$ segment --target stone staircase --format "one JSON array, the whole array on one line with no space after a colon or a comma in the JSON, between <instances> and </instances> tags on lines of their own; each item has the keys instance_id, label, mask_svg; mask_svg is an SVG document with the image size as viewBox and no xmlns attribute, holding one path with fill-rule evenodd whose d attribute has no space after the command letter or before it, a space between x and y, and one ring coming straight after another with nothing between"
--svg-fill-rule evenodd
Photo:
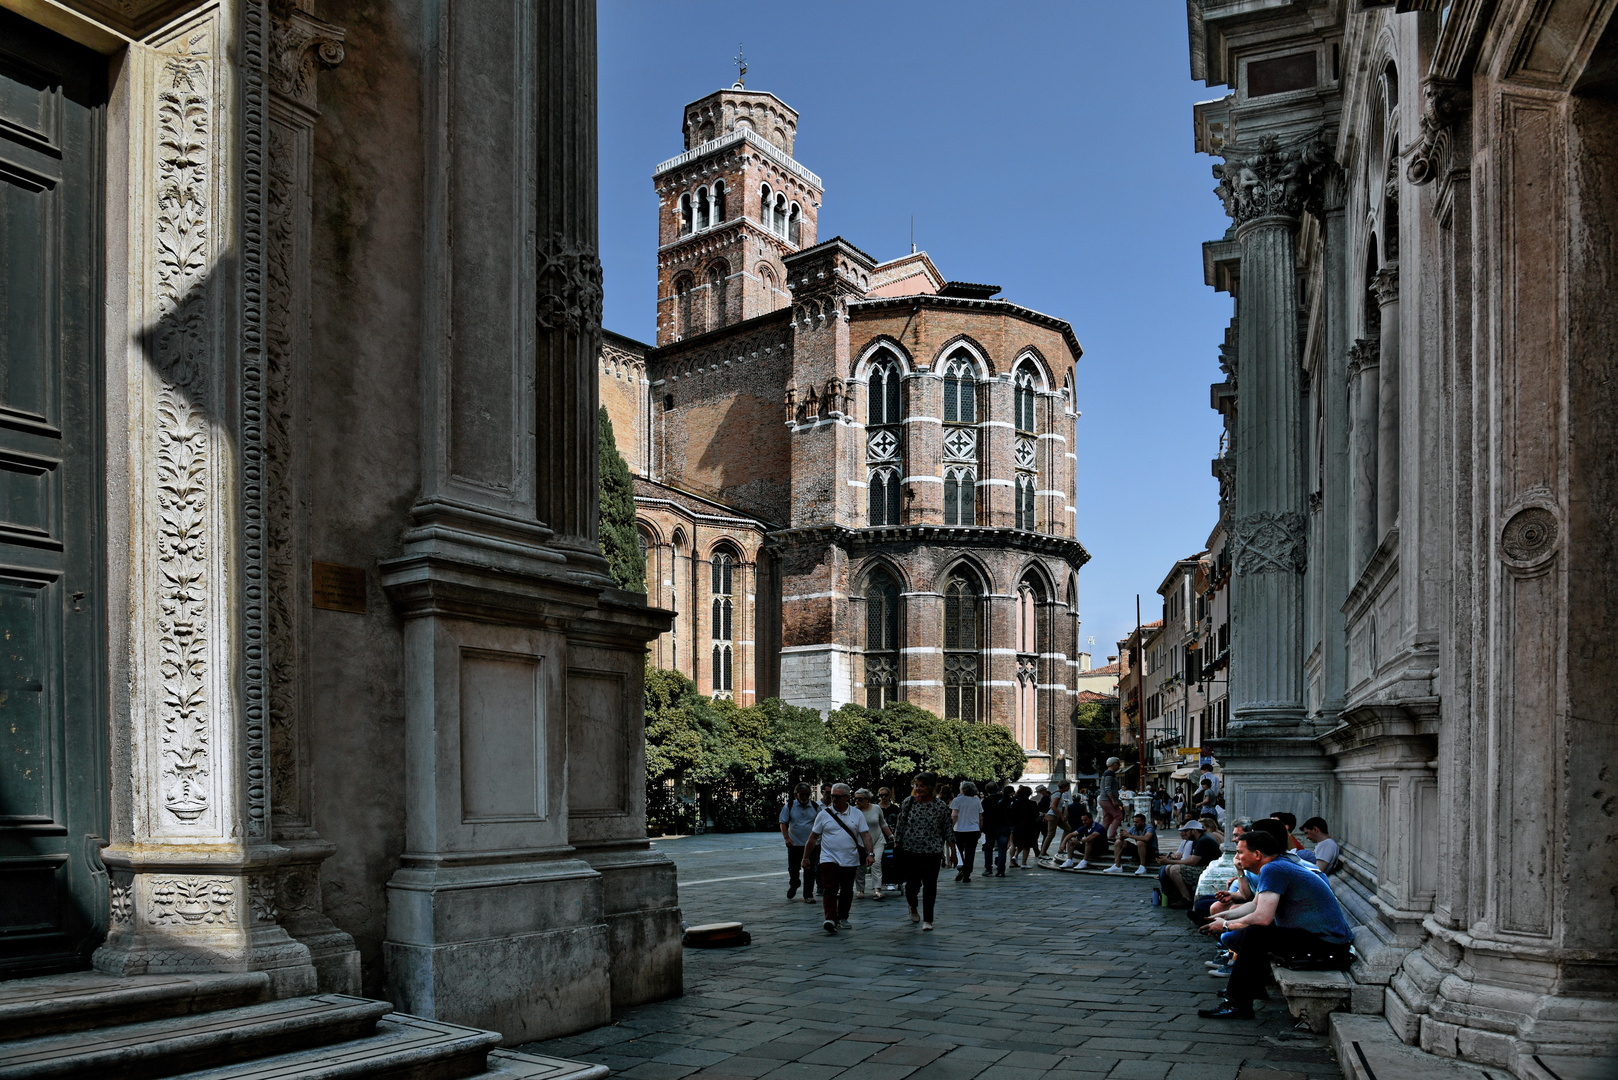
<instances>
[{"instance_id":1,"label":"stone staircase","mask_svg":"<svg viewBox=\"0 0 1618 1080\"><path fill-rule=\"evenodd\" d=\"M347 1080L351 1078L398 1080L458 1080L469 1077L509 1080L605 1080L607 1067L499 1050L500 1034L394 1013L388 1003L338 993L272 1000L268 976L261 973L120 977L84 972L0 983L0 1080L54 1080L61 1077L130 1080L182 1077L192 1080Z\"/></svg>"}]
</instances>

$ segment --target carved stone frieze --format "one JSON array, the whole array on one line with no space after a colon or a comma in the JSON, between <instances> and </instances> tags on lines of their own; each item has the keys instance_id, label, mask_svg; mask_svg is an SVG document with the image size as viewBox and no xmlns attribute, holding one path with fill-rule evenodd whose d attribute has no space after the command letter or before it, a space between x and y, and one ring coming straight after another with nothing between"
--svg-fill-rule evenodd
<instances>
[{"instance_id":1,"label":"carved stone frieze","mask_svg":"<svg viewBox=\"0 0 1618 1080\"><path fill-rule=\"evenodd\" d=\"M156 182L153 283L158 316L151 341L152 365L159 381L155 411L156 599L160 723L160 787L163 810L178 823L194 824L208 811L211 798L209 728L209 532L211 471L208 409L212 399L206 277L210 259L209 225L212 153L211 59L205 48L206 34L182 37L160 68L155 106Z\"/></svg>"},{"instance_id":2,"label":"carved stone frieze","mask_svg":"<svg viewBox=\"0 0 1618 1080\"><path fill-rule=\"evenodd\" d=\"M601 264L593 247L568 238L559 233L554 233L540 241L537 247L536 274L536 321L541 330L551 331L562 330L583 334L597 334L601 327L603 297Z\"/></svg>"},{"instance_id":3,"label":"carved stone frieze","mask_svg":"<svg viewBox=\"0 0 1618 1080\"><path fill-rule=\"evenodd\" d=\"M1307 535L1307 519L1301 511L1260 511L1234 519L1231 531L1231 545L1235 553L1234 572L1239 575L1262 573L1302 573L1306 567Z\"/></svg>"},{"instance_id":4,"label":"carved stone frieze","mask_svg":"<svg viewBox=\"0 0 1618 1080\"><path fill-rule=\"evenodd\" d=\"M316 107L316 77L320 67L336 67L345 57L343 29L315 18L288 0L272 0L270 5L271 23L271 44L269 52L270 85L273 91L312 110Z\"/></svg>"},{"instance_id":5,"label":"carved stone frieze","mask_svg":"<svg viewBox=\"0 0 1618 1080\"><path fill-rule=\"evenodd\" d=\"M238 924L235 890L231 880L223 878L181 877L153 877L150 887L151 919L158 926L203 925L234 925Z\"/></svg>"},{"instance_id":6,"label":"carved stone frieze","mask_svg":"<svg viewBox=\"0 0 1618 1080\"><path fill-rule=\"evenodd\" d=\"M1321 185L1330 170L1336 167L1327 144L1318 136L1284 148L1272 135L1259 138L1251 149L1241 150L1227 147L1224 162L1213 167L1214 174L1220 181L1215 190L1223 202L1227 213L1238 226L1260 218L1276 216L1296 219L1306 210L1317 210L1322 194Z\"/></svg>"}]
</instances>

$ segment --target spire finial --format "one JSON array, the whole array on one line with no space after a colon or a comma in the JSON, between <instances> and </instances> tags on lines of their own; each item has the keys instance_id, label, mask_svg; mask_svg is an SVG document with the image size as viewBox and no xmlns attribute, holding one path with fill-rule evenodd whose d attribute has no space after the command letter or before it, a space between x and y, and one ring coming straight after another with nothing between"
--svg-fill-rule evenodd
<instances>
[{"instance_id":1,"label":"spire finial","mask_svg":"<svg viewBox=\"0 0 1618 1080\"><path fill-rule=\"evenodd\" d=\"M739 43L738 50L738 55L732 60L738 67L739 71L738 78L734 88L741 89L745 87L745 76L748 70L742 45L743 44Z\"/></svg>"}]
</instances>

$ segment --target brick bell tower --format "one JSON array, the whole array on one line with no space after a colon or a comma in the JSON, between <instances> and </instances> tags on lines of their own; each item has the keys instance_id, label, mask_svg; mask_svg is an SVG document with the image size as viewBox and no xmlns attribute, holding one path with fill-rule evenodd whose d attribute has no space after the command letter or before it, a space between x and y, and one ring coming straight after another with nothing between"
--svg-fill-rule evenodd
<instances>
[{"instance_id":1,"label":"brick bell tower","mask_svg":"<svg viewBox=\"0 0 1618 1080\"><path fill-rule=\"evenodd\" d=\"M741 82L689 104L684 111L684 153L657 166L652 177L659 200L659 270L657 342L659 346L738 323L789 305L784 258L816 244L817 216L823 193L821 179L793 159L798 114L772 94L750 91Z\"/></svg>"}]
</instances>

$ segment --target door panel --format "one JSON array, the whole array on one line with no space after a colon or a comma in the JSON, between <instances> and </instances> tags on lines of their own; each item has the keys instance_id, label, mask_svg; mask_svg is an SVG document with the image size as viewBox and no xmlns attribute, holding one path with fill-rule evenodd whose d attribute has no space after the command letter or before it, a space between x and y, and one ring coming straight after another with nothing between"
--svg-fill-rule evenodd
<instances>
[{"instance_id":1,"label":"door panel","mask_svg":"<svg viewBox=\"0 0 1618 1080\"><path fill-rule=\"evenodd\" d=\"M107 882L97 854L106 830L108 789L104 682L105 644L100 289L105 59L0 10L0 977L82 967L106 931Z\"/></svg>"}]
</instances>

